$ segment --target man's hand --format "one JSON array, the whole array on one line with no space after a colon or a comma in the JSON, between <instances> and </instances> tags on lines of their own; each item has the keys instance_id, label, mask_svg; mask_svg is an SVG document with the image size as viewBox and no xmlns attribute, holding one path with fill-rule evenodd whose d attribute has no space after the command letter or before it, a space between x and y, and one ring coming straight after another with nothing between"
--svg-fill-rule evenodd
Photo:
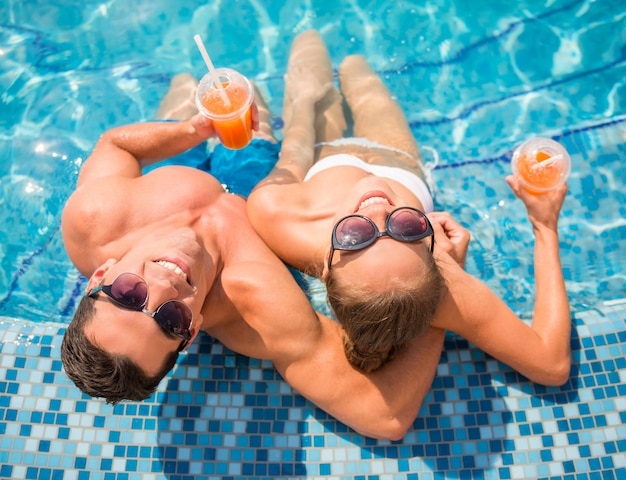
<instances>
[{"instance_id":1,"label":"man's hand","mask_svg":"<svg viewBox=\"0 0 626 480\"><path fill-rule=\"evenodd\" d=\"M465 264L468 247L471 236L469 231L461 226L459 223L452 219L451 215L447 212L432 212L427 215L432 224L435 232L435 249L441 249L447 253L463 268Z\"/></svg>"},{"instance_id":2,"label":"man's hand","mask_svg":"<svg viewBox=\"0 0 626 480\"><path fill-rule=\"evenodd\" d=\"M199 113L198 113L189 120L196 131L197 135L205 139L215 137L217 133L212 120ZM254 131L258 131L259 125L259 117L257 103L252 103L251 110L252 127Z\"/></svg>"},{"instance_id":3,"label":"man's hand","mask_svg":"<svg viewBox=\"0 0 626 480\"><path fill-rule=\"evenodd\" d=\"M189 121L190 121L198 136L204 139L215 137L217 133L213 124L212 120L206 117L200 113L196 113Z\"/></svg>"}]
</instances>

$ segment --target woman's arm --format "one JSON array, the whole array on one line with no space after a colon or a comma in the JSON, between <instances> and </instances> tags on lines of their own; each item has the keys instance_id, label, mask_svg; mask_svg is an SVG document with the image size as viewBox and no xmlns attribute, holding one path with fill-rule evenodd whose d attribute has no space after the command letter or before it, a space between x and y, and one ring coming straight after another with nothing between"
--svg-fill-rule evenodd
<instances>
[{"instance_id":1,"label":"woman's arm","mask_svg":"<svg viewBox=\"0 0 626 480\"><path fill-rule=\"evenodd\" d=\"M454 220L448 212L432 212L427 215L435 231L435 257L439 249L443 250L455 260L461 268L464 268L469 244L471 236L468 230L462 227L459 223Z\"/></svg>"},{"instance_id":2,"label":"woman's arm","mask_svg":"<svg viewBox=\"0 0 626 480\"><path fill-rule=\"evenodd\" d=\"M570 340L571 329L570 312L559 256L557 225L558 216L567 191L566 185L555 191L539 195L530 194L523 189L514 178L508 177L507 181L516 195L525 203L535 237L535 268L536 298L532 322L530 327L518 317L485 285L477 279L467 274L451 261L440 262L448 284L448 292L437 314L435 325L455 331L494 357L510 366L535 382L547 385L561 385L568 380L571 363Z\"/></svg>"},{"instance_id":3,"label":"woman's arm","mask_svg":"<svg viewBox=\"0 0 626 480\"><path fill-rule=\"evenodd\" d=\"M571 329L570 309L559 256L558 221L559 214L567 192L567 184L554 191L538 195L531 194L523 188L515 177L509 176L507 181L517 197L521 199L526 206L535 237L534 260L536 296L532 327L548 346L548 350L555 362L555 370L562 373L555 383L562 384L568 379L571 361L570 342Z\"/></svg>"}]
</instances>

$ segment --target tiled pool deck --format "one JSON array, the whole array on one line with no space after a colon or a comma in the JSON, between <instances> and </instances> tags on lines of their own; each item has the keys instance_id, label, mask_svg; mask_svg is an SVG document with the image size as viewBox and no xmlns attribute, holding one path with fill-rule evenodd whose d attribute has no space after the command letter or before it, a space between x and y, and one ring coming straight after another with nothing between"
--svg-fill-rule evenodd
<instances>
[{"instance_id":1,"label":"tiled pool deck","mask_svg":"<svg viewBox=\"0 0 626 480\"><path fill-rule=\"evenodd\" d=\"M536 479L626 479L626 299L600 304L573 317L573 364L570 381L562 388L537 386L454 335L448 335L434 384L411 431L399 442L377 441L360 436L310 404L284 383L270 364L234 354L206 335L193 345L149 401L112 406L84 397L69 381L62 370L59 352L64 326L3 319L0 324L0 478L23 479L86 480L335 478L340 479Z\"/></svg>"}]
</instances>

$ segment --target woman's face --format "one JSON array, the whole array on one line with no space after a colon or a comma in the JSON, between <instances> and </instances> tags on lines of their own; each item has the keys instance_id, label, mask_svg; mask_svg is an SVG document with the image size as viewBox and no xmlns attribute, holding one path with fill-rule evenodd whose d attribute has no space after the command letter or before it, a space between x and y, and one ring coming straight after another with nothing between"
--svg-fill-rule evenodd
<instances>
[{"instance_id":1,"label":"woman's face","mask_svg":"<svg viewBox=\"0 0 626 480\"><path fill-rule=\"evenodd\" d=\"M383 236L364 249L352 251L336 250L333 255L331 267L337 275L341 275L342 283L358 283L373 292L380 292L402 283L424 271L430 263L430 246L431 238L409 243L396 240L388 236ZM381 232L385 231L385 222L389 213L400 206L416 206L415 201L407 201L393 191L385 181L375 177L367 177L360 181L346 194L344 202L338 207L333 225L346 215L357 214L370 218ZM325 266L325 276L329 266ZM417 208L422 208L418 201ZM328 239L330 244L330 231Z\"/></svg>"}]
</instances>

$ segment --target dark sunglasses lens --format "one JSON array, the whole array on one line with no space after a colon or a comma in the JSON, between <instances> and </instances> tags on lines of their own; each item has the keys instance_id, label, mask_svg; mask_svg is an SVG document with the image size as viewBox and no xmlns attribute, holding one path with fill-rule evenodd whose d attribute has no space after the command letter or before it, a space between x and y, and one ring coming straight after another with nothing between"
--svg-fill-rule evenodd
<instances>
[{"instance_id":1,"label":"dark sunglasses lens","mask_svg":"<svg viewBox=\"0 0 626 480\"><path fill-rule=\"evenodd\" d=\"M153 315L158 324L167 331L179 336L184 336L188 334L192 318L192 313L188 306L179 301L167 301L159 307L158 311Z\"/></svg>"},{"instance_id":2,"label":"dark sunglasses lens","mask_svg":"<svg viewBox=\"0 0 626 480\"><path fill-rule=\"evenodd\" d=\"M400 209L393 213L388 223L388 232L395 236L409 239L415 237L422 235L428 230L428 225L425 217L413 210L409 209Z\"/></svg>"},{"instance_id":3,"label":"dark sunglasses lens","mask_svg":"<svg viewBox=\"0 0 626 480\"><path fill-rule=\"evenodd\" d=\"M335 238L339 245L346 247L356 246L375 238L376 234L374 226L367 220L361 217L349 217L342 220L337 226L335 234Z\"/></svg>"},{"instance_id":4,"label":"dark sunglasses lens","mask_svg":"<svg viewBox=\"0 0 626 480\"><path fill-rule=\"evenodd\" d=\"M144 306L147 299L148 291L148 285L139 277L132 274L122 274L114 281L110 288L113 299L125 306L132 309L140 309Z\"/></svg>"}]
</instances>

